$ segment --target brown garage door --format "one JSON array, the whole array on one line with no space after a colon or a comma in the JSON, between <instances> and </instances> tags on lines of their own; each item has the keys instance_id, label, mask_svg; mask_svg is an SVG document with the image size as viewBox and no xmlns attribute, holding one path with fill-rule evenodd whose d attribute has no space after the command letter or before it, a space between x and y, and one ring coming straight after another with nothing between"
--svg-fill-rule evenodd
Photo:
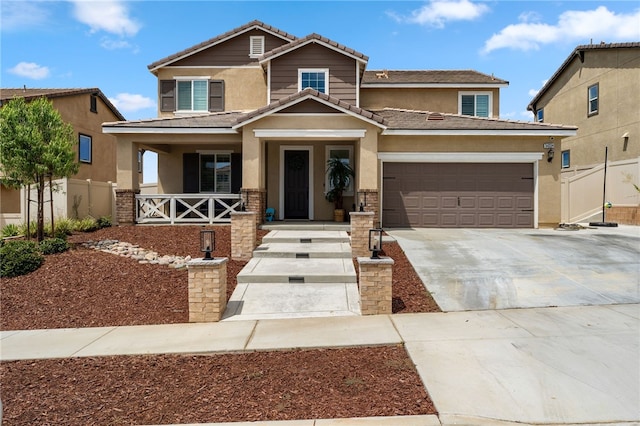
<instances>
[{"instance_id":1,"label":"brown garage door","mask_svg":"<svg viewBox=\"0 0 640 426\"><path fill-rule=\"evenodd\" d=\"M499 163L495 164L477 163L384 163L383 172L383 226L388 227L437 227L528 228L533 227L534 193L533 165L529 163Z\"/></svg>"}]
</instances>

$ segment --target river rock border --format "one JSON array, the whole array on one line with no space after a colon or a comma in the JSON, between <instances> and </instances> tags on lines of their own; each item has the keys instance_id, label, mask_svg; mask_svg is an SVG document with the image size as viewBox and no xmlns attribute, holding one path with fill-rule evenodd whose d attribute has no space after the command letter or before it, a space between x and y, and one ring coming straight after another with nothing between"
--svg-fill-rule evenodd
<instances>
[{"instance_id":1,"label":"river rock border","mask_svg":"<svg viewBox=\"0 0 640 426\"><path fill-rule=\"evenodd\" d=\"M165 255L161 256L156 252L142 248L137 245L117 240L103 240L99 241L89 241L82 243L82 246L99 251L129 258L136 261L141 264L154 264L165 265L172 268L179 269L186 268L186 264L191 260L191 256Z\"/></svg>"}]
</instances>

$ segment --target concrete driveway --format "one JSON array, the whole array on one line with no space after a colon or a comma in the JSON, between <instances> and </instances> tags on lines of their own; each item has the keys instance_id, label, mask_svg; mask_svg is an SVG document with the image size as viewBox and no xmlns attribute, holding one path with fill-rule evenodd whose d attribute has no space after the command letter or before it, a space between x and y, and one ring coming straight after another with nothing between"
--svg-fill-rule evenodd
<instances>
[{"instance_id":1,"label":"concrete driveway","mask_svg":"<svg viewBox=\"0 0 640 426\"><path fill-rule=\"evenodd\" d=\"M397 240L425 284L443 311L457 311L562 306L622 304L640 302L640 227L622 226L616 228L601 228L566 231L547 229L506 230L498 229L396 229L385 230Z\"/></svg>"}]
</instances>

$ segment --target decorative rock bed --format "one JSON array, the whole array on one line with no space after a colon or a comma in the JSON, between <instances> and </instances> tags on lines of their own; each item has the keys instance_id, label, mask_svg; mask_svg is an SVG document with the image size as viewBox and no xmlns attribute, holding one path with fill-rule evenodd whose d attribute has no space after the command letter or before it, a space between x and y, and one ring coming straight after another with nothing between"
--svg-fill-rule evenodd
<instances>
[{"instance_id":1,"label":"decorative rock bed","mask_svg":"<svg viewBox=\"0 0 640 426\"><path fill-rule=\"evenodd\" d=\"M121 242L117 240L103 240L99 241L89 241L82 243L82 246L92 249L124 257L130 258L137 261L141 264L156 264L165 265L177 269L185 268L187 263L191 260L191 256L165 255L161 256L156 252L142 248L137 245L125 242Z\"/></svg>"}]
</instances>

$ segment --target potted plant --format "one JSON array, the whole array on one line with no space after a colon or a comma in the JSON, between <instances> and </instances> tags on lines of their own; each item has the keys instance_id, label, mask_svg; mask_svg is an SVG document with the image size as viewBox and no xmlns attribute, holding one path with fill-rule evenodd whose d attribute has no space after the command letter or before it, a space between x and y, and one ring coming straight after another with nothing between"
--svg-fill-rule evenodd
<instances>
[{"instance_id":1,"label":"potted plant","mask_svg":"<svg viewBox=\"0 0 640 426\"><path fill-rule=\"evenodd\" d=\"M343 194L346 189L355 175L355 173L351 166L338 157L332 157L327 162L327 173L329 180L330 189L326 194L326 199L329 201L334 203L334 220L338 222L343 222L344 220L345 212L343 208Z\"/></svg>"}]
</instances>

